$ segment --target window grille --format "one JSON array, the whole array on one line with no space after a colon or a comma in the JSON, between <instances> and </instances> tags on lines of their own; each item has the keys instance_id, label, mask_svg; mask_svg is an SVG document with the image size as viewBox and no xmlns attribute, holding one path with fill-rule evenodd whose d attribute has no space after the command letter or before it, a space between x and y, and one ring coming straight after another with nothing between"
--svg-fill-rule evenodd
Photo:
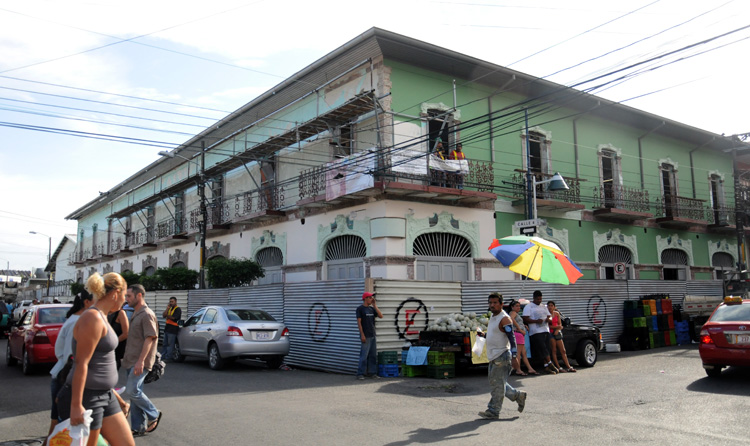
<instances>
[{"instance_id":1,"label":"window grille","mask_svg":"<svg viewBox=\"0 0 750 446\"><path fill-rule=\"evenodd\" d=\"M632 255L630 250L622 246L614 245L605 245L599 249L598 256L598 262L605 264L623 263L628 264L632 264Z\"/></svg>"},{"instance_id":2,"label":"window grille","mask_svg":"<svg viewBox=\"0 0 750 446\"><path fill-rule=\"evenodd\" d=\"M419 235L415 240L413 244L413 255L419 256L456 257L463 258L467 258L471 257L471 248L467 240L463 237L458 235L438 232Z\"/></svg>"},{"instance_id":3,"label":"window grille","mask_svg":"<svg viewBox=\"0 0 750 446\"><path fill-rule=\"evenodd\" d=\"M729 254L721 252L713 253L712 260L712 267L730 268L734 268L734 261L733 257Z\"/></svg>"},{"instance_id":4,"label":"window grille","mask_svg":"<svg viewBox=\"0 0 750 446\"><path fill-rule=\"evenodd\" d=\"M665 265L688 265L688 258L687 254L683 251L678 249L667 249L662 252L661 257L661 263Z\"/></svg>"},{"instance_id":5,"label":"window grille","mask_svg":"<svg viewBox=\"0 0 750 446\"><path fill-rule=\"evenodd\" d=\"M278 247L269 247L260 250L256 256L256 260L261 266L265 268L279 266L283 265L283 255L281 251Z\"/></svg>"},{"instance_id":6,"label":"window grille","mask_svg":"<svg viewBox=\"0 0 750 446\"><path fill-rule=\"evenodd\" d=\"M325 259L326 261L347 259L354 258L361 258L366 256L366 246L362 238L352 235L343 235L330 240L326 246Z\"/></svg>"}]
</instances>

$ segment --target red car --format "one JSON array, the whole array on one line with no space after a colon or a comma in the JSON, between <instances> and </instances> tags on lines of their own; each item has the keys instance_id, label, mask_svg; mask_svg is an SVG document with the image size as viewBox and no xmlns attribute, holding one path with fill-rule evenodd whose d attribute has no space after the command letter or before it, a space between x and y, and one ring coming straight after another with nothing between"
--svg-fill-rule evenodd
<instances>
[{"instance_id":1,"label":"red car","mask_svg":"<svg viewBox=\"0 0 750 446\"><path fill-rule=\"evenodd\" d=\"M726 297L723 303L718 306L704 325L700 333L700 342L699 351L703 366L709 377L719 377L723 368L727 366L737 366L750 367L750 300L744 300L738 297Z\"/></svg>"},{"instance_id":2,"label":"red car","mask_svg":"<svg viewBox=\"0 0 750 446\"><path fill-rule=\"evenodd\" d=\"M55 343L59 332L66 319L66 313L72 305L68 304L44 304L31 306L25 312L19 321L10 328L6 352L6 364L11 367L21 360L23 373L27 375L32 373L34 364L54 364L57 360L55 353Z\"/></svg>"}]
</instances>

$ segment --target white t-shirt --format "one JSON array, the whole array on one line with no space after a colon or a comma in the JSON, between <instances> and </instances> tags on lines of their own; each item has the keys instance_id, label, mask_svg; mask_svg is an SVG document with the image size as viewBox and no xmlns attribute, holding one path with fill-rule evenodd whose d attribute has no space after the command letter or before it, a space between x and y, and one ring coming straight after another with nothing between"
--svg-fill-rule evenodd
<instances>
[{"instance_id":1,"label":"white t-shirt","mask_svg":"<svg viewBox=\"0 0 750 446\"><path fill-rule=\"evenodd\" d=\"M56 378L59 372L67 362L68 358L73 354L72 348L73 334L73 330L76 323L80 316L73 314L65 322L58 333L58 336L55 345L55 355L57 359L57 362L51 370L50 373L53 378Z\"/></svg>"},{"instance_id":2,"label":"white t-shirt","mask_svg":"<svg viewBox=\"0 0 750 446\"><path fill-rule=\"evenodd\" d=\"M523 312L523 316L528 317L533 320L546 320L546 317L551 315L548 310L546 305L537 305L532 302L525 306ZM549 325L545 322L540 323L529 323L529 335L532 335L545 332L549 332Z\"/></svg>"},{"instance_id":3,"label":"white t-shirt","mask_svg":"<svg viewBox=\"0 0 750 446\"><path fill-rule=\"evenodd\" d=\"M507 335L500 327L500 323L503 318L509 316L506 312L501 310L500 314L491 316L487 326L486 345L487 356L488 360L493 361L511 348Z\"/></svg>"}]
</instances>

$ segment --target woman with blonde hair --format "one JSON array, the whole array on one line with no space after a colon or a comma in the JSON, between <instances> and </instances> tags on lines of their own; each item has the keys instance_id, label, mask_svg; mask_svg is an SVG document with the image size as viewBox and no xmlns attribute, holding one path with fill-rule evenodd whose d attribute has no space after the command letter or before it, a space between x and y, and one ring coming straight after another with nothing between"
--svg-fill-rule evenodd
<instances>
[{"instance_id":1,"label":"woman with blonde hair","mask_svg":"<svg viewBox=\"0 0 750 446\"><path fill-rule=\"evenodd\" d=\"M131 446L135 444L129 426L113 389L118 379L114 352L118 344L117 336L105 317L112 311L121 308L124 302L127 285L124 279L118 273L107 273L103 277L96 272L87 281L86 288L94 297L95 303L81 315L73 330L74 363L65 385L58 396L58 406L63 419L70 418L71 426L83 423L84 410L93 410L88 446L96 445L100 433L112 446Z\"/></svg>"}]
</instances>

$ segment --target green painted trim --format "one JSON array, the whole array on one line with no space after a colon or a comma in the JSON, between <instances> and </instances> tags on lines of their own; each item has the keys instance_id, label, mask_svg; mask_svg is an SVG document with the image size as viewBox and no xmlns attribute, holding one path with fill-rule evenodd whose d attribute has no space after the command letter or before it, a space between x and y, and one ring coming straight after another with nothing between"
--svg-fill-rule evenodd
<instances>
[{"instance_id":1,"label":"green painted trim","mask_svg":"<svg viewBox=\"0 0 750 446\"><path fill-rule=\"evenodd\" d=\"M406 256L413 256L413 244L417 237L423 234L436 232L440 233L449 233L459 235L466 239L470 244L473 258L479 257L478 243L479 239L479 221L467 222L460 220L454 219L453 214L444 211L440 214L435 214L431 217L418 219L409 214L406 217L407 222L406 247Z\"/></svg>"},{"instance_id":2,"label":"green painted trim","mask_svg":"<svg viewBox=\"0 0 750 446\"><path fill-rule=\"evenodd\" d=\"M335 218L333 222L328 225L318 225L318 260L322 262L325 258L325 251L327 243L334 238L344 235L354 235L362 238L366 246L366 257L371 256L370 220L353 220L343 214L339 214Z\"/></svg>"},{"instance_id":3,"label":"green painted trim","mask_svg":"<svg viewBox=\"0 0 750 446\"><path fill-rule=\"evenodd\" d=\"M287 233L277 234L270 230L264 230L262 235L259 238L251 237L251 259L255 261L257 255L260 250L271 247L276 247L281 250L283 258L283 265L287 265Z\"/></svg>"}]
</instances>

